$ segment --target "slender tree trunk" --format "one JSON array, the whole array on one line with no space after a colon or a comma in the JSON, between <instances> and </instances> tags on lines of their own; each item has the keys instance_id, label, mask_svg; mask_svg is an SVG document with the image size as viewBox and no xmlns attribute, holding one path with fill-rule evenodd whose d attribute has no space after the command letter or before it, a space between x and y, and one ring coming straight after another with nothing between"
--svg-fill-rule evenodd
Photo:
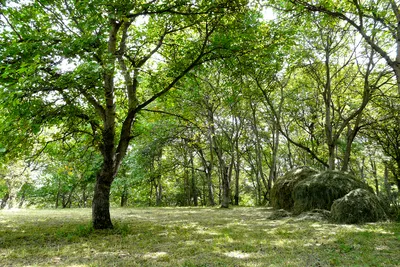
<instances>
[{"instance_id":1,"label":"slender tree trunk","mask_svg":"<svg viewBox=\"0 0 400 267\"><path fill-rule=\"evenodd\" d=\"M185 147L184 165L184 196L185 194L184 205L186 206L190 206L191 200L191 190L190 185L191 185L190 181L189 162L186 149ZM186 146L187 148L187 143Z\"/></svg>"},{"instance_id":2,"label":"slender tree trunk","mask_svg":"<svg viewBox=\"0 0 400 267\"><path fill-rule=\"evenodd\" d=\"M121 196L120 207L125 207L127 204L127 196L124 191Z\"/></svg>"},{"instance_id":3,"label":"slender tree trunk","mask_svg":"<svg viewBox=\"0 0 400 267\"><path fill-rule=\"evenodd\" d=\"M203 151L201 148L198 150L203 164L205 175L205 182L207 183L208 195L208 200L210 205L213 206L215 205L214 194L214 188L212 180L212 173L213 165L211 161L209 162L206 159ZM210 151L212 154L212 148L211 146ZM211 160L212 160L212 155L210 155ZM212 146L212 144L210 144L208 145ZM203 196L204 198L204 193Z\"/></svg>"},{"instance_id":4,"label":"slender tree trunk","mask_svg":"<svg viewBox=\"0 0 400 267\"><path fill-rule=\"evenodd\" d=\"M374 178L376 194L378 195L380 194L379 190L379 186L377 172L376 162L371 158L370 161L371 166L372 170L372 173Z\"/></svg>"},{"instance_id":5,"label":"slender tree trunk","mask_svg":"<svg viewBox=\"0 0 400 267\"><path fill-rule=\"evenodd\" d=\"M155 182L156 180L156 204L157 206L161 206L162 204L163 192L163 188L161 180L162 180L161 169L162 171L162 152L163 154L162 148L159 148L158 152L155 158L157 162L157 168Z\"/></svg>"},{"instance_id":6,"label":"slender tree trunk","mask_svg":"<svg viewBox=\"0 0 400 267\"><path fill-rule=\"evenodd\" d=\"M272 156L272 160L270 168L268 183L268 192L269 194L272 187L272 183L275 182L277 174L277 160L278 156L279 140L280 136L279 134L280 132L277 124L275 123L274 122L273 133L273 139Z\"/></svg>"},{"instance_id":7,"label":"slender tree trunk","mask_svg":"<svg viewBox=\"0 0 400 267\"><path fill-rule=\"evenodd\" d=\"M208 127L207 136L209 148L210 157L210 161L209 162L205 162L207 166L206 171L207 178L208 182L209 195L210 205L213 206L215 205L214 191L214 187L212 181L212 172L214 164L214 150L216 149L215 138L214 114L213 109L213 105L209 103L208 99L206 96L205 103L207 107L207 119ZM221 202L221 189L219 185L219 191L218 193L219 199Z\"/></svg>"},{"instance_id":8,"label":"slender tree trunk","mask_svg":"<svg viewBox=\"0 0 400 267\"><path fill-rule=\"evenodd\" d=\"M251 175L253 182L253 186L254 184L254 178L252 177L255 177L255 181L256 197L256 205L259 206L261 205L262 187L259 177L259 175L257 175L257 168L252 160L250 154L249 156L249 161L252 171Z\"/></svg>"},{"instance_id":9,"label":"slender tree trunk","mask_svg":"<svg viewBox=\"0 0 400 267\"><path fill-rule=\"evenodd\" d=\"M240 194L239 186L240 170L239 162L236 162L235 167L235 188L234 203L237 207L239 204L239 192Z\"/></svg>"},{"instance_id":10,"label":"slender tree trunk","mask_svg":"<svg viewBox=\"0 0 400 267\"><path fill-rule=\"evenodd\" d=\"M365 176L364 172L365 166L364 167L365 163L365 158L362 158L361 162L360 167L359 166L361 179L364 183L365 181Z\"/></svg>"},{"instance_id":11,"label":"slender tree trunk","mask_svg":"<svg viewBox=\"0 0 400 267\"><path fill-rule=\"evenodd\" d=\"M330 62L331 48L330 37L332 36L327 36L326 44L324 42L325 58L325 69L326 81L324 85L323 97L325 106L325 132L326 142L328 149L328 160L329 170L335 170L335 151L336 141L334 137L332 121L332 94L331 87L332 79L330 71L331 69Z\"/></svg>"},{"instance_id":12,"label":"slender tree trunk","mask_svg":"<svg viewBox=\"0 0 400 267\"><path fill-rule=\"evenodd\" d=\"M236 131L235 130L234 147L232 152L233 153L231 154L236 156L232 158L232 163L234 168L235 174L235 186L234 203L237 207L239 204L239 196L240 192L239 183L240 175L241 155L239 145L240 129L242 126L242 124L239 119L235 117L234 122L235 127Z\"/></svg>"},{"instance_id":13,"label":"slender tree trunk","mask_svg":"<svg viewBox=\"0 0 400 267\"><path fill-rule=\"evenodd\" d=\"M346 148L343 160L341 171L345 172L348 170L349 166L350 159L351 153L351 149L353 141L356 135L356 131L353 131L349 126L346 143Z\"/></svg>"},{"instance_id":14,"label":"slender tree trunk","mask_svg":"<svg viewBox=\"0 0 400 267\"><path fill-rule=\"evenodd\" d=\"M88 198L86 192L87 186L86 182L82 187L82 205L85 209L87 206L87 200Z\"/></svg>"},{"instance_id":15,"label":"slender tree trunk","mask_svg":"<svg viewBox=\"0 0 400 267\"><path fill-rule=\"evenodd\" d=\"M208 185L208 198L211 206L215 206L214 191L214 186L212 180L212 170L211 163L207 165L208 167L206 169L206 177Z\"/></svg>"},{"instance_id":16,"label":"slender tree trunk","mask_svg":"<svg viewBox=\"0 0 400 267\"><path fill-rule=\"evenodd\" d=\"M152 199L153 189L154 183L152 179L150 182L150 187L148 199L148 206L152 206Z\"/></svg>"},{"instance_id":17,"label":"slender tree trunk","mask_svg":"<svg viewBox=\"0 0 400 267\"><path fill-rule=\"evenodd\" d=\"M61 190L60 187L60 181L58 181L57 195L56 196L55 208L56 210L59 206L60 196L61 195L60 190Z\"/></svg>"},{"instance_id":18,"label":"slender tree trunk","mask_svg":"<svg viewBox=\"0 0 400 267\"><path fill-rule=\"evenodd\" d=\"M222 193L221 208L229 208L230 198L230 182L229 171L229 167L224 166L223 168L222 181Z\"/></svg>"},{"instance_id":19,"label":"slender tree trunk","mask_svg":"<svg viewBox=\"0 0 400 267\"><path fill-rule=\"evenodd\" d=\"M22 192L21 198L19 203L18 208L22 208L23 205L26 197L26 189L23 189Z\"/></svg>"},{"instance_id":20,"label":"slender tree trunk","mask_svg":"<svg viewBox=\"0 0 400 267\"><path fill-rule=\"evenodd\" d=\"M193 155L193 151L190 151L190 158L189 158L191 169L191 185L193 200L193 204L194 206L198 206L198 200L197 187L195 173Z\"/></svg>"},{"instance_id":21,"label":"slender tree trunk","mask_svg":"<svg viewBox=\"0 0 400 267\"><path fill-rule=\"evenodd\" d=\"M293 169L294 167L292 156L291 148L291 144L288 140L286 143L287 143L288 153L288 159L287 157L288 164L290 169Z\"/></svg>"},{"instance_id":22,"label":"slender tree trunk","mask_svg":"<svg viewBox=\"0 0 400 267\"><path fill-rule=\"evenodd\" d=\"M268 191L268 183L264 175L263 166L262 162L263 162L262 150L263 150L259 134L257 123L256 108L256 104L254 103L250 103L250 106L252 110L252 120L251 125L253 132L255 136L254 144L255 154L255 172L257 183L262 180L264 187L265 191L261 190L262 191L265 199Z\"/></svg>"},{"instance_id":23,"label":"slender tree trunk","mask_svg":"<svg viewBox=\"0 0 400 267\"><path fill-rule=\"evenodd\" d=\"M206 173L207 180L208 184L208 195L209 201L211 206L215 206L214 189L212 178L213 164L214 166L213 159L213 149L212 142L210 142L210 160L209 162L205 161Z\"/></svg>"},{"instance_id":24,"label":"slender tree trunk","mask_svg":"<svg viewBox=\"0 0 400 267\"><path fill-rule=\"evenodd\" d=\"M8 201L10 196L9 192L7 192L2 199L0 208L3 209L6 207Z\"/></svg>"},{"instance_id":25,"label":"slender tree trunk","mask_svg":"<svg viewBox=\"0 0 400 267\"><path fill-rule=\"evenodd\" d=\"M161 177L159 176L157 177L156 190L156 206L161 206L162 204L162 190L163 192L161 181Z\"/></svg>"},{"instance_id":26,"label":"slender tree trunk","mask_svg":"<svg viewBox=\"0 0 400 267\"><path fill-rule=\"evenodd\" d=\"M387 163L385 161L384 176L384 182L386 194L389 200L392 202L391 185L390 187L389 178L389 172Z\"/></svg>"},{"instance_id":27,"label":"slender tree trunk","mask_svg":"<svg viewBox=\"0 0 400 267\"><path fill-rule=\"evenodd\" d=\"M126 184L124 184L121 196L121 199L120 206L123 207L127 206L128 198L128 188Z\"/></svg>"},{"instance_id":28,"label":"slender tree trunk","mask_svg":"<svg viewBox=\"0 0 400 267\"><path fill-rule=\"evenodd\" d=\"M66 203L65 202L65 207L67 207L67 205L70 209L72 205L72 196L74 192L77 185L78 184L74 185L73 185L69 193L68 192L68 197Z\"/></svg>"}]
</instances>

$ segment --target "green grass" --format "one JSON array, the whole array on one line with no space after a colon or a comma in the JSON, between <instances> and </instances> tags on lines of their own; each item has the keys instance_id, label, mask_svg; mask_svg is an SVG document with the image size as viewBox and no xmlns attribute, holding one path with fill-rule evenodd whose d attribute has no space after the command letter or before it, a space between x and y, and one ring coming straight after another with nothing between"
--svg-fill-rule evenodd
<instances>
[{"instance_id":1,"label":"green grass","mask_svg":"<svg viewBox=\"0 0 400 267\"><path fill-rule=\"evenodd\" d=\"M296 218L287 218L276 220L267 219L272 210L264 208L236 208L227 210L214 208L143 208L139 209L111 209L115 230L97 231L90 226L91 211L86 209L42 210L0 210L0 266L400 266L400 223L381 223L358 226L338 225L313 221L303 221Z\"/></svg>"}]
</instances>

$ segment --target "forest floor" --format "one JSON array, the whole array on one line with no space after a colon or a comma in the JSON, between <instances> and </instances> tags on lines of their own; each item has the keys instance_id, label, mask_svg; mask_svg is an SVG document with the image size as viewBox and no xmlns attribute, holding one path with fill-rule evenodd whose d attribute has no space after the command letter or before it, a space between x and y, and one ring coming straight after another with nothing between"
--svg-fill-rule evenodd
<instances>
[{"instance_id":1,"label":"forest floor","mask_svg":"<svg viewBox=\"0 0 400 267\"><path fill-rule=\"evenodd\" d=\"M338 225L298 217L270 218L272 210L268 208L235 208L231 209L203 208L116 208L111 210L115 230L97 231L90 226L91 209L36 210L32 209L10 210L0 211L0 266L400 266L400 223L380 223L357 226L351 225Z\"/></svg>"}]
</instances>

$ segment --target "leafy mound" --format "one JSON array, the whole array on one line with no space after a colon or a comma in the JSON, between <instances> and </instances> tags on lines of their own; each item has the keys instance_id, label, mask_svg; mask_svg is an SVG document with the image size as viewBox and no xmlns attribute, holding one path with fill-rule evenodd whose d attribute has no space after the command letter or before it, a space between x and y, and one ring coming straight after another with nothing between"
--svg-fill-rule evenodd
<instances>
[{"instance_id":1,"label":"leafy mound","mask_svg":"<svg viewBox=\"0 0 400 267\"><path fill-rule=\"evenodd\" d=\"M300 182L318 173L317 171L311 168L304 166L305 167L300 167L292 170L288 172L283 176L277 179L271 191L271 206L277 209L282 209L290 211L292 210L294 205L293 194L293 190L296 185Z\"/></svg>"},{"instance_id":2,"label":"leafy mound","mask_svg":"<svg viewBox=\"0 0 400 267\"><path fill-rule=\"evenodd\" d=\"M297 214L315 209L319 209L330 210L334 201L344 196L351 191L360 188L373 192L373 191L369 186L350 175L339 171L324 171L309 177L299 182L293 189L293 199L294 203L293 212Z\"/></svg>"},{"instance_id":3,"label":"leafy mound","mask_svg":"<svg viewBox=\"0 0 400 267\"><path fill-rule=\"evenodd\" d=\"M370 222L375 222L387 219L384 209L381 205L379 200L375 194L367 190L363 189L357 189L350 192L343 197L334 201L331 210L331 220L336 223L353 224L363 223Z\"/></svg>"}]
</instances>

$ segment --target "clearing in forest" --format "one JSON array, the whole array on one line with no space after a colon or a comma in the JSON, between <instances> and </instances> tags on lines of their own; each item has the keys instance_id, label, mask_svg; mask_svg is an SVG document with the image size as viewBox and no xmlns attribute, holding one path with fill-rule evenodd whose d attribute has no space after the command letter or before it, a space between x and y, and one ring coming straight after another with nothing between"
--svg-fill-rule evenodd
<instances>
[{"instance_id":1,"label":"clearing in forest","mask_svg":"<svg viewBox=\"0 0 400 267\"><path fill-rule=\"evenodd\" d=\"M128 208L124 209L111 209L116 229L97 231L90 226L92 212L88 209L39 210L0 210L0 266L398 266L400 259L400 223L377 223L358 226L351 225L337 225L300 217L269 218L273 212L268 208L237 208L229 209L207 208Z\"/></svg>"}]
</instances>

